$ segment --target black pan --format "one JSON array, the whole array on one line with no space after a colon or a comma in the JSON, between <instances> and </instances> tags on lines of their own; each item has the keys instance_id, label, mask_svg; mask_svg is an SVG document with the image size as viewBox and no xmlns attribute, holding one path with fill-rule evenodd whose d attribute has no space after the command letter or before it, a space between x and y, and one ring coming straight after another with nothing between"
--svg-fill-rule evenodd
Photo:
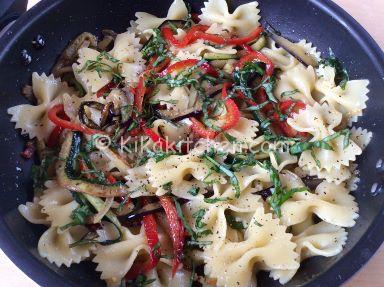
<instances>
[{"instance_id":1,"label":"black pan","mask_svg":"<svg viewBox=\"0 0 384 287\"><path fill-rule=\"evenodd\" d=\"M125 30L136 11L144 11L160 15L165 15L171 1L87 0L44 0L20 18L0 40L0 119L2 123L0 131L0 149L3 157L0 163L0 246L16 265L40 285L45 286L104 286L92 263L82 263L69 268L57 268L38 256L36 248L38 239L44 228L27 222L18 213L17 206L32 198L31 191L31 181L27 175L32 162L20 159L19 153L23 147L23 140L14 129L14 124L9 122L9 117L6 113L6 108L27 101L19 94L23 85L30 82L32 71L48 73L57 57L70 40L83 31L100 34L101 29L108 28L121 32ZM360 216L355 227L349 230L349 236L346 247L339 255L331 258L317 257L305 261L296 276L285 286L336 286L348 279L372 256L384 239L384 196L381 191L384 173L384 168L376 168L377 159L384 158L384 133L382 129L384 125L384 80L384 56L381 50L364 29L340 8L328 0L260 0L262 16L285 35L296 40L304 38L314 42L322 52L327 52L330 46L340 56L349 70L352 78L368 78L371 82L369 87L371 91L367 109L358 124L372 131L374 135L373 140L359 161L362 179L358 190L354 192L360 207ZM39 33L45 37L47 45L43 50L34 50L31 45L31 41ZM26 67L21 64L20 53L22 49L29 49L33 58L32 64ZM259 286L278 286L279 284L269 279L265 273L258 276ZM190 1L194 10L198 11L203 1ZM233 7L248 1L230 1ZM374 183L378 183L378 188L373 194L370 189ZM16 171L17 166L23 171Z\"/></svg>"}]
</instances>

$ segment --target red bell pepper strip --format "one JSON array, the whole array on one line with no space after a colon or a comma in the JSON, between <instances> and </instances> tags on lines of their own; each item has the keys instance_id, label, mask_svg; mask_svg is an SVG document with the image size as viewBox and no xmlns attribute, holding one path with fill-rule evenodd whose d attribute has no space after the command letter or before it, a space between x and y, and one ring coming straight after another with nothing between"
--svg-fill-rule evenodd
<instances>
[{"instance_id":1,"label":"red bell pepper strip","mask_svg":"<svg viewBox=\"0 0 384 287\"><path fill-rule=\"evenodd\" d=\"M168 74L170 74L174 72L179 72L187 69L196 65L201 61L197 59L188 59L186 60L180 61L175 63L171 65L160 73L157 74L158 77L163 77ZM208 74L214 77L218 77L219 73L208 63L207 62L203 62L199 67L200 68L207 74Z\"/></svg>"},{"instance_id":2,"label":"red bell pepper strip","mask_svg":"<svg viewBox=\"0 0 384 287\"><path fill-rule=\"evenodd\" d=\"M232 38L227 40L226 44L231 45L241 45L246 44L258 38L264 30L263 27L260 26L254 29L249 35L241 38Z\"/></svg>"},{"instance_id":3,"label":"red bell pepper strip","mask_svg":"<svg viewBox=\"0 0 384 287\"><path fill-rule=\"evenodd\" d=\"M252 31L248 36L240 38L226 38L217 35L205 33L209 27L202 25L196 25L189 29L187 33L183 39L179 40L174 37L173 31L170 27L166 27L162 28L161 32L164 38L170 43L174 46L178 48L184 48L189 44L196 41L196 40L201 39L215 44L224 45L240 45L248 43L254 40L260 36L263 31L263 27L259 27Z\"/></svg>"},{"instance_id":4,"label":"red bell pepper strip","mask_svg":"<svg viewBox=\"0 0 384 287\"><path fill-rule=\"evenodd\" d=\"M142 129L145 135L146 135L151 138L152 141L161 148L165 151L166 151L173 148L173 145L168 143L168 141L160 136L151 129L142 125Z\"/></svg>"},{"instance_id":5,"label":"red bell pepper strip","mask_svg":"<svg viewBox=\"0 0 384 287\"><path fill-rule=\"evenodd\" d=\"M97 130L91 129L81 124L77 124L65 119L64 116L64 105L60 104L53 106L48 112L48 119L56 125L64 129L70 129L70 130L83 132L83 133L92 135L93 134L98 134L102 133L101 131Z\"/></svg>"},{"instance_id":6,"label":"red bell pepper strip","mask_svg":"<svg viewBox=\"0 0 384 287\"><path fill-rule=\"evenodd\" d=\"M252 51L244 56L239 60L235 66L235 70L236 68L240 69L243 68L246 63L256 61L264 63L266 65L265 78L272 75L274 71L274 65L272 61L266 56L262 53L258 51Z\"/></svg>"},{"instance_id":7,"label":"red bell pepper strip","mask_svg":"<svg viewBox=\"0 0 384 287\"><path fill-rule=\"evenodd\" d=\"M299 110L307 108L306 107L306 106L303 102L299 101L287 100L279 103L279 109L282 114L287 116L292 117L293 114L299 112ZM287 120L281 120L279 116L279 113L275 112L272 115L272 119L274 123L286 137L294 137L298 135L302 136L306 136L306 133L300 133L291 127L286 121ZM286 114L289 113L288 115Z\"/></svg>"},{"instance_id":8,"label":"red bell pepper strip","mask_svg":"<svg viewBox=\"0 0 384 287\"><path fill-rule=\"evenodd\" d=\"M222 97L224 101L224 104L226 108L226 114L219 118L224 120L223 126L220 126L221 130L224 131L228 130L234 127L239 122L240 118L240 112L234 100L228 98L227 91L228 87L232 84L228 83L224 83L222 89ZM192 116L190 119L192 123L191 128L192 130L198 137L212 139L216 137L220 133L208 128L202 123Z\"/></svg>"},{"instance_id":9,"label":"red bell pepper strip","mask_svg":"<svg viewBox=\"0 0 384 287\"><path fill-rule=\"evenodd\" d=\"M58 145L59 143L60 136L64 128L63 128L59 126L55 126L55 127L52 131L47 141L47 147L52 148ZM70 121L70 118L63 112L61 116L64 120Z\"/></svg>"},{"instance_id":10,"label":"red bell pepper strip","mask_svg":"<svg viewBox=\"0 0 384 287\"><path fill-rule=\"evenodd\" d=\"M142 112L143 107L143 103L145 95L147 90L145 86L145 80L144 75L139 76L139 80L137 86L134 90L134 106L137 108L138 112Z\"/></svg>"},{"instance_id":11,"label":"red bell pepper strip","mask_svg":"<svg viewBox=\"0 0 384 287\"><path fill-rule=\"evenodd\" d=\"M158 73L165 69L169 64L171 60L169 57L166 58L156 66L153 66L153 65L156 61L158 58L157 54L156 56L152 57L149 61L147 68L147 70L152 70L157 73Z\"/></svg>"},{"instance_id":12,"label":"red bell pepper strip","mask_svg":"<svg viewBox=\"0 0 384 287\"><path fill-rule=\"evenodd\" d=\"M214 139L218 134L219 133L215 131L208 128L201 122L195 118L194 117L190 117L189 119L192 123L191 128L192 132L198 137L201 138Z\"/></svg>"},{"instance_id":13,"label":"red bell pepper strip","mask_svg":"<svg viewBox=\"0 0 384 287\"><path fill-rule=\"evenodd\" d=\"M224 131L228 130L236 126L240 119L240 112L236 104L233 99L229 99L227 93L227 88L232 85L229 83L224 83L222 89L222 97L225 101L226 113L224 117L225 121L223 125L220 128Z\"/></svg>"},{"instance_id":14,"label":"red bell pepper strip","mask_svg":"<svg viewBox=\"0 0 384 287\"><path fill-rule=\"evenodd\" d=\"M110 92L110 91L118 86L118 84L114 82L111 82L107 84L97 91L96 96L98 98L104 96L104 94L106 94Z\"/></svg>"},{"instance_id":15,"label":"red bell pepper strip","mask_svg":"<svg viewBox=\"0 0 384 287\"><path fill-rule=\"evenodd\" d=\"M250 52L250 53L254 51L251 46L247 45L248 44L243 44L242 47L245 51Z\"/></svg>"},{"instance_id":16,"label":"red bell pepper strip","mask_svg":"<svg viewBox=\"0 0 384 287\"><path fill-rule=\"evenodd\" d=\"M168 224L171 238L173 244L174 254L172 273L175 274L178 268L182 261L183 253L184 242L185 236L184 227L178 215L176 207L171 197L167 196L161 196L159 198L161 206L164 208Z\"/></svg>"},{"instance_id":17,"label":"red bell pepper strip","mask_svg":"<svg viewBox=\"0 0 384 287\"><path fill-rule=\"evenodd\" d=\"M161 253L161 249L156 247L159 243L159 237L157 228L158 228L156 220L153 214L143 216L143 223L148 245L150 248L150 260L145 265L137 264L133 264L133 265L125 277L129 280L133 280L134 279L141 274L146 273L156 267L159 261Z\"/></svg>"},{"instance_id":18,"label":"red bell pepper strip","mask_svg":"<svg viewBox=\"0 0 384 287\"><path fill-rule=\"evenodd\" d=\"M108 183L113 184L115 184L117 182L115 178L112 174L108 174L106 178L108 182Z\"/></svg>"}]
</instances>

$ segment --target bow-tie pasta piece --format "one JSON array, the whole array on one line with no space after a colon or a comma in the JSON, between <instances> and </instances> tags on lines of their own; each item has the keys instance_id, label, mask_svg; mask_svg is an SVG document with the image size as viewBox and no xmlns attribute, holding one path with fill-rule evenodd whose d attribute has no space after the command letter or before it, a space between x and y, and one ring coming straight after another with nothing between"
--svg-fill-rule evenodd
<instances>
[{"instance_id":1,"label":"bow-tie pasta piece","mask_svg":"<svg viewBox=\"0 0 384 287\"><path fill-rule=\"evenodd\" d=\"M202 14L199 17L201 21L201 24L208 25L215 23L222 24L224 28L237 35L242 36L248 35L254 29L259 26L259 21L260 17L259 14L260 10L257 8L258 4L256 1L238 6L233 13L229 13L228 8L227 2L224 0L209 0L204 3L205 7L201 9Z\"/></svg>"},{"instance_id":2,"label":"bow-tie pasta piece","mask_svg":"<svg viewBox=\"0 0 384 287\"><path fill-rule=\"evenodd\" d=\"M47 76L44 73L40 75L35 72L32 75L32 81L33 93L37 101L37 105L25 104L12 107L7 110L8 114L12 115L11 121L16 123L15 129L21 129L21 134L26 134L31 139L35 137L40 140L47 140L55 125L48 119L47 113L49 109L57 104L61 104L63 95L66 94L74 94L73 90L66 85L68 84L61 82L61 79L55 79L53 75Z\"/></svg>"},{"instance_id":3,"label":"bow-tie pasta piece","mask_svg":"<svg viewBox=\"0 0 384 287\"><path fill-rule=\"evenodd\" d=\"M109 281L112 283L119 284L124 277L131 268L137 258L149 253L149 247L147 244L147 240L144 232L144 228L142 228L139 234L133 234L128 228L123 228L123 237L122 241L106 246L98 245L95 251L96 256L91 260L97 264L96 271L101 272L100 278Z\"/></svg>"},{"instance_id":4,"label":"bow-tie pasta piece","mask_svg":"<svg viewBox=\"0 0 384 287\"><path fill-rule=\"evenodd\" d=\"M298 245L295 250L299 255L301 261L314 256L320 256L329 257L334 256L341 252L347 239L347 232L342 228L325 222L321 222L310 226L300 234L293 236L292 241ZM279 279L280 283L284 284L290 280L298 270L273 270L270 275L275 280Z\"/></svg>"},{"instance_id":5,"label":"bow-tie pasta piece","mask_svg":"<svg viewBox=\"0 0 384 287\"><path fill-rule=\"evenodd\" d=\"M185 19L188 15L188 10L183 0L174 0L167 13L167 17L163 18L160 18L148 13L144 12L136 12L135 15L138 20L135 21L137 25L135 28L140 31L143 32L147 30L159 27L164 21L169 20L181 20Z\"/></svg>"},{"instance_id":6,"label":"bow-tie pasta piece","mask_svg":"<svg viewBox=\"0 0 384 287\"><path fill-rule=\"evenodd\" d=\"M274 92L277 98L282 101L287 100L291 98L295 100L299 100L307 104L312 105L316 102L312 97L312 92L315 86L316 77L314 69L311 65L306 68L300 64L287 71L286 71L280 75L280 80L277 84ZM290 93L289 97L284 97L284 93Z\"/></svg>"},{"instance_id":7,"label":"bow-tie pasta piece","mask_svg":"<svg viewBox=\"0 0 384 287\"><path fill-rule=\"evenodd\" d=\"M87 228L80 226L75 226L65 230L66 231L59 231L59 228L53 226L46 230L40 238L38 244L38 251L41 257L45 258L51 263L55 263L59 268L62 264L68 267L73 263L79 263L90 256L93 249L93 244L88 244L71 247L69 246L82 238L87 232Z\"/></svg>"},{"instance_id":8,"label":"bow-tie pasta piece","mask_svg":"<svg viewBox=\"0 0 384 287\"><path fill-rule=\"evenodd\" d=\"M218 250L209 249L206 251L205 264L205 272L209 277L217 279L217 286L249 286L252 279L254 268L256 264L261 270L295 270L300 266L297 261L298 255L294 250L297 245L291 241L292 235L285 231L286 227L279 224L279 219L274 219L270 213L264 214L263 208L259 208L254 214L245 233L244 241L236 242L227 242Z\"/></svg>"},{"instance_id":9,"label":"bow-tie pasta piece","mask_svg":"<svg viewBox=\"0 0 384 287\"><path fill-rule=\"evenodd\" d=\"M341 123L342 117L341 113L333 109L326 104L320 105L316 103L312 106L307 105L305 109L300 110L297 114L294 114L292 118L287 118L287 123L294 129L300 132L305 132L309 133L313 136L312 141L317 140L321 140L333 133L334 133L333 129Z\"/></svg>"},{"instance_id":10,"label":"bow-tie pasta piece","mask_svg":"<svg viewBox=\"0 0 384 287\"><path fill-rule=\"evenodd\" d=\"M283 203L281 207L282 221L284 225L289 226L304 222L306 220L314 214L316 215L324 221L338 226L347 227L351 227L355 225L355 220L358 216L358 208L353 196L350 195L344 184L338 185L324 181L320 184L319 184L313 193L309 191L297 192L293 194L292 198ZM286 171L279 176L284 185L289 189L297 187L304 187L304 185L299 177L291 172Z\"/></svg>"},{"instance_id":11,"label":"bow-tie pasta piece","mask_svg":"<svg viewBox=\"0 0 384 287\"><path fill-rule=\"evenodd\" d=\"M47 189L45 189L39 203L42 207L42 212L48 215L47 220L51 221L51 226L57 227L61 227L71 222L72 221L71 216L72 213L79 205L73 198L69 190L65 188L60 187L56 181L46 181L45 185Z\"/></svg>"},{"instance_id":12,"label":"bow-tie pasta piece","mask_svg":"<svg viewBox=\"0 0 384 287\"><path fill-rule=\"evenodd\" d=\"M23 204L19 205L18 209L22 216L30 222L34 224L42 224L46 225L50 223L47 219L47 215L41 212L42 207L39 203L40 199L39 197L34 197L32 202L26 202L26 204Z\"/></svg>"},{"instance_id":13,"label":"bow-tie pasta piece","mask_svg":"<svg viewBox=\"0 0 384 287\"><path fill-rule=\"evenodd\" d=\"M368 87L369 81L367 80L352 80L347 82L344 89L340 86L336 86L335 81L335 70L333 67L321 65L318 70L318 74L321 76L316 83L316 90L321 93L320 100L321 103L326 102L342 113L345 119L350 122L355 122L358 117L362 115L362 111L366 108L366 102L368 99L367 95L369 91Z\"/></svg>"}]
</instances>

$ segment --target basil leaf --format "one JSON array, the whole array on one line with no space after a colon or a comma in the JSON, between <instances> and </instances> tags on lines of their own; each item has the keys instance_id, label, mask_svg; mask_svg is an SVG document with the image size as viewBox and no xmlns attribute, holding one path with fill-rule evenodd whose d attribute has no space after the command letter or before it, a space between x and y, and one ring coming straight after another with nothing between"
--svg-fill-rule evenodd
<instances>
[{"instance_id":1,"label":"basil leaf","mask_svg":"<svg viewBox=\"0 0 384 287\"><path fill-rule=\"evenodd\" d=\"M211 204L213 204L218 202L227 201L231 200L231 198L227 197L218 197L214 198L204 198L204 202Z\"/></svg>"},{"instance_id":2,"label":"basil leaf","mask_svg":"<svg viewBox=\"0 0 384 287\"><path fill-rule=\"evenodd\" d=\"M281 94L280 96L281 98L290 96L300 92L298 89L294 89L296 90L286 91L282 93Z\"/></svg>"},{"instance_id":3,"label":"basil leaf","mask_svg":"<svg viewBox=\"0 0 384 287\"><path fill-rule=\"evenodd\" d=\"M243 222L239 221L238 222L234 216L233 216L228 212L226 212L225 215L226 220L229 226L233 229L240 230L245 229Z\"/></svg>"},{"instance_id":4,"label":"basil leaf","mask_svg":"<svg viewBox=\"0 0 384 287\"><path fill-rule=\"evenodd\" d=\"M195 186L194 186L187 191L187 192L192 195L195 196L197 195L200 189L199 187Z\"/></svg>"},{"instance_id":5,"label":"basil leaf","mask_svg":"<svg viewBox=\"0 0 384 287\"><path fill-rule=\"evenodd\" d=\"M347 82L349 81L349 76L347 71L339 59L336 57L331 48L329 48L329 58L322 59L319 63L319 65L329 66L335 68L335 84L339 86L344 90L345 90Z\"/></svg>"}]
</instances>

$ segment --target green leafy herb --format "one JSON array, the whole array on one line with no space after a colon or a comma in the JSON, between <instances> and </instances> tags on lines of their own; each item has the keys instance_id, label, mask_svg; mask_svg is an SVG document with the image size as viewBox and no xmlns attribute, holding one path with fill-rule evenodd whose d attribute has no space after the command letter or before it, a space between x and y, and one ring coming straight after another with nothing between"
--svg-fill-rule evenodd
<instances>
[{"instance_id":1,"label":"green leafy herb","mask_svg":"<svg viewBox=\"0 0 384 287\"><path fill-rule=\"evenodd\" d=\"M173 198L178 215L182 222L184 226L184 227L191 236L192 238L197 239L197 235L195 232L188 223L185 217L181 208L181 206L179 202L178 202L176 198Z\"/></svg>"},{"instance_id":2,"label":"green leafy herb","mask_svg":"<svg viewBox=\"0 0 384 287\"><path fill-rule=\"evenodd\" d=\"M282 98L284 97L288 97L295 94L301 92L297 89L295 89L290 91L286 91L282 93L281 93L280 97Z\"/></svg>"},{"instance_id":3,"label":"green leafy herb","mask_svg":"<svg viewBox=\"0 0 384 287\"><path fill-rule=\"evenodd\" d=\"M149 285L156 281L156 279L148 279L144 274L140 274L135 280L128 280L127 279L126 286L135 287L144 287Z\"/></svg>"},{"instance_id":4,"label":"green leafy herb","mask_svg":"<svg viewBox=\"0 0 384 287\"><path fill-rule=\"evenodd\" d=\"M101 79L103 73L111 73L113 77L113 82L118 83L122 82L122 77L120 73L118 68L120 64L119 60L116 59L108 53L104 51L97 56L96 60L87 60L85 64L79 71L79 72L88 71L96 71ZM116 68L102 61L104 59L116 64L117 62L117 64Z\"/></svg>"},{"instance_id":5,"label":"green leafy herb","mask_svg":"<svg viewBox=\"0 0 384 287\"><path fill-rule=\"evenodd\" d=\"M205 246L210 245L214 242L210 241L200 241L192 240L188 240L186 243L187 247L201 247Z\"/></svg>"},{"instance_id":6,"label":"green leafy herb","mask_svg":"<svg viewBox=\"0 0 384 287\"><path fill-rule=\"evenodd\" d=\"M178 102L178 100L152 100L148 102L153 105L164 103L173 104L177 104Z\"/></svg>"},{"instance_id":7,"label":"green leafy herb","mask_svg":"<svg viewBox=\"0 0 384 287\"><path fill-rule=\"evenodd\" d=\"M274 168L270 162L271 161L265 161L262 165L262 167L269 171L270 175L270 179L273 184L274 188L272 190L272 195L268 197L267 201L270 205L275 214L279 217L281 217L281 205L292 196L295 192L299 192L307 190L307 188L295 188L290 190L286 190L286 189L282 187L281 180L280 182L278 171Z\"/></svg>"},{"instance_id":8,"label":"green leafy herb","mask_svg":"<svg viewBox=\"0 0 384 287\"><path fill-rule=\"evenodd\" d=\"M187 192L192 195L195 196L199 193L200 188L196 186L194 186L190 188Z\"/></svg>"},{"instance_id":9,"label":"green leafy herb","mask_svg":"<svg viewBox=\"0 0 384 287\"><path fill-rule=\"evenodd\" d=\"M227 211L226 213L225 211L225 217L228 224L232 229L240 230L245 229L243 222L235 220L237 219Z\"/></svg>"},{"instance_id":10,"label":"green leafy herb","mask_svg":"<svg viewBox=\"0 0 384 287\"><path fill-rule=\"evenodd\" d=\"M225 132L224 131L224 135L227 140L231 143L236 143L238 142L237 138Z\"/></svg>"},{"instance_id":11,"label":"green leafy herb","mask_svg":"<svg viewBox=\"0 0 384 287\"><path fill-rule=\"evenodd\" d=\"M271 102L268 101L266 101L262 103L254 106L250 106L242 110L247 111L258 111L260 110L268 104Z\"/></svg>"},{"instance_id":12,"label":"green leafy herb","mask_svg":"<svg viewBox=\"0 0 384 287\"><path fill-rule=\"evenodd\" d=\"M319 65L323 65L328 66L335 68L335 84L339 86L343 89L345 89L346 85L349 80L349 76L347 71L343 65L337 57L336 57L331 48L329 48L329 58L323 59L319 62Z\"/></svg>"},{"instance_id":13,"label":"green leafy herb","mask_svg":"<svg viewBox=\"0 0 384 287\"><path fill-rule=\"evenodd\" d=\"M214 204L218 202L228 201L232 199L228 197L216 197L214 198L204 198L204 202L211 204Z\"/></svg>"},{"instance_id":14,"label":"green leafy herb","mask_svg":"<svg viewBox=\"0 0 384 287\"><path fill-rule=\"evenodd\" d=\"M301 142L297 143L290 147L290 152L292 155L296 155L301 153L307 150L310 150L314 148L318 148L328 150L333 150L332 146L327 142L329 142L334 139L340 136L344 136L343 145L344 149L349 146L350 138L350 130L346 129L343 130L335 133L329 136L328 136L321 140L310 142Z\"/></svg>"},{"instance_id":15,"label":"green leafy herb","mask_svg":"<svg viewBox=\"0 0 384 287\"><path fill-rule=\"evenodd\" d=\"M311 150L311 155L315 162L318 168L321 168L321 163L318 158L317 158L315 153L314 150Z\"/></svg>"},{"instance_id":16,"label":"green leafy herb","mask_svg":"<svg viewBox=\"0 0 384 287\"><path fill-rule=\"evenodd\" d=\"M276 78L273 76L266 78L261 84L261 85L264 89L267 95L268 99L272 102L276 103L278 102L273 93L273 90L276 83Z\"/></svg>"},{"instance_id":17,"label":"green leafy herb","mask_svg":"<svg viewBox=\"0 0 384 287\"><path fill-rule=\"evenodd\" d=\"M237 199L240 195L240 187L239 182L236 176L233 171L230 170L225 164L221 164L217 162L214 158L217 154L213 148L211 150L203 154L202 157L211 167L213 169L217 172L225 175L228 176L231 184L235 189L235 196Z\"/></svg>"},{"instance_id":18,"label":"green leafy herb","mask_svg":"<svg viewBox=\"0 0 384 287\"><path fill-rule=\"evenodd\" d=\"M69 223L59 228L62 230L64 230L70 227L80 225L85 225L89 216L93 215L93 213L88 205L78 206L75 210L72 211L71 217L72 221Z\"/></svg>"},{"instance_id":19,"label":"green leafy herb","mask_svg":"<svg viewBox=\"0 0 384 287\"><path fill-rule=\"evenodd\" d=\"M91 231L87 233L81 238L79 240L69 244L69 247L72 248L79 246L91 244L99 244L103 246L111 245L121 241L121 240L123 236L121 229L112 221L110 221L116 229L118 231L118 235L117 238L113 239L109 239L102 241L98 241L99 235Z\"/></svg>"},{"instance_id":20,"label":"green leafy herb","mask_svg":"<svg viewBox=\"0 0 384 287\"><path fill-rule=\"evenodd\" d=\"M206 212L206 210L204 209L199 209L198 211L192 214L192 217L196 219L195 224L196 229L201 229L205 227L206 225L202 220Z\"/></svg>"},{"instance_id":21,"label":"green leafy herb","mask_svg":"<svg viewBox=\"0 0 384 287\"><path fill-rule=\"evenodd\" d=\"M52 177L49 172L50 167L54 162L58 158L52 153L46 153L42 159L40 165L32 165L30 172L30 177L32 178L33 184L33 188L35 193L38 193L44 190L44 183L48 180L52 179Z\"/></svg>"},{"instance_id":22,"label":"green leafy herb","mask_svg":"<svg viewBox=\"0 0 384 287\"><path fill-rule=\"evenodd\" d=\"M158 64L157 65L161 62L168 56L168 52L166 47L167 45L166 41L163 38L159 29L155 28L156 29L153 29L154 34L147 43L141 51L143 58L147 59L148 60L154 56L158 56L157 60L159 60L158 63L154 63L153 65Z\"/></svg>"},{"instance_id":23,"label":"green leafy herb","mask_svg":"<svg viewBox=\"0 0 384 287\"><path fill-rule=\"evenodd\" d=\"M232 158L231 162L229 164L231 168L231 170L238 172L239 171L244 167L247 167L254 166L259 163L259 162L255 157L253 153L246 153L248 154L240 153L235 153Z\"/></svg>"},{"instance_id":24,"label":"green leafy herb","mask_svg":"<svg viewBox=\"0 0 384 287\"><path fill-rule=\"evenodd\" d=\"M163 189L170 192L172 190L172 186L173 182L171 181L166 183L162 186Z\"/></svg>"},{"instance_id":25,"label":"green leafy herb","mask_svg":"<svg viewBox=\"0 0 384 287\"><path fill-rule=\"evenodd\" d=\"M234 74L234 80L235 84L234 89L237 90L241 91L246 97L252 100L253 100L253 95L255 91L255 89L249 86L252 79L256 76L262 76L264 73L264 71L258 62L249 62L244 65L242 69L235 69Z\"/></svg>"}]
</instances>

